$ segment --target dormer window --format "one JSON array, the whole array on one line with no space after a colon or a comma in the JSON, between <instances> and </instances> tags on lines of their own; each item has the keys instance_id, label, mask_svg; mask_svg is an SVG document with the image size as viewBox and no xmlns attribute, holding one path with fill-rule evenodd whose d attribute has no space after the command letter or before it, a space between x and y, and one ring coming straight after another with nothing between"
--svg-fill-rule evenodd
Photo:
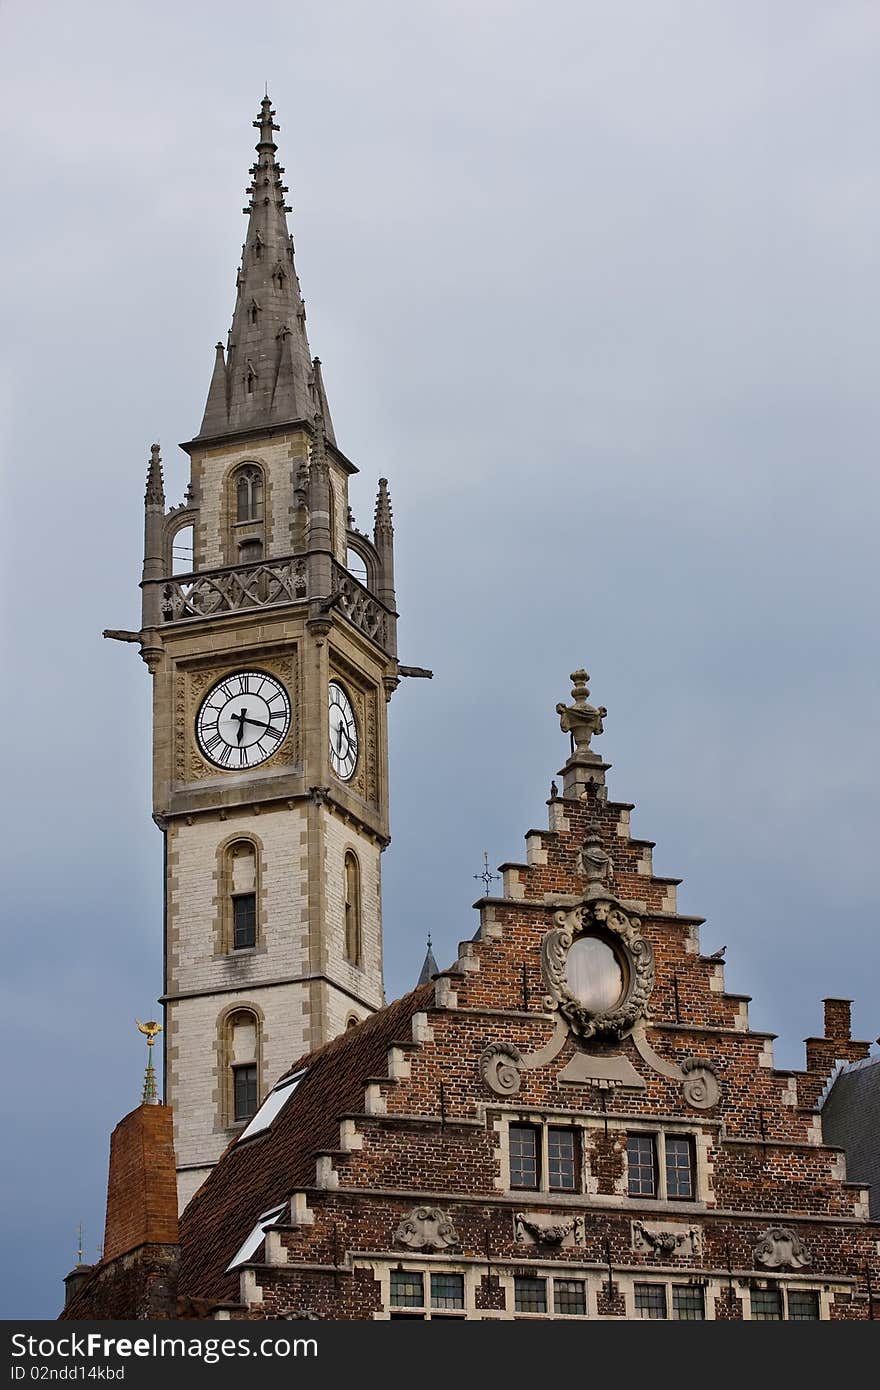
<instances>
[{"instance_id":1,"label":"dormer window","mask_svg":"<svg viewBox=\"0 0 880 1390\"><path fill-rule=\"evenodd\" d=\"M255 299L251 301L249 309L249 316L251 324L257 325L259 313L259 305Z\"/></svg>"}]
</instances>

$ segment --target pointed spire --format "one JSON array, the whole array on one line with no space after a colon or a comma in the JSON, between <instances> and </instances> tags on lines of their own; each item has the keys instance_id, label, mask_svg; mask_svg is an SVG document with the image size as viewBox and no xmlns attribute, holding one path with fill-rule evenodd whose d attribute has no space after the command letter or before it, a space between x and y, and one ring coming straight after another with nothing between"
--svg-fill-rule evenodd
<instances>
[{"instance_id":1,"label":"pointed spire","mask_svg":"<svg viewBox=\"0 0 880 1390\"><path fill-rule=\"evenodd\" d=\"M152 1050L157 1036L162 1031L162 1027L157 1021L149 1021L145 1023L136 1020L139 1031L147 1037L148 1059L145 1073L141 1101L144 1105L159 1105L156 1077L152 1059Z\"/></svg>"},{"instance_id":2,"label":"pointed spire","mask_svg":"<svg viewBox=\"0 0 880 1390\"><path fill-rule=\"evenodd\" d=\"M330 444L335 444L335 437L322 375L322 366L320 358L315 357L312 364L313 372L313 398L316 417L319 413L323 420L325 435Z\"/></svg>"},{"instance_id":3,"label":"pointed spire","mask_svg":"<svg viewBox=\"0 0 880 1390\"><path fill-rule=\"evenodd\" d=\"M163 473L160 452L160 447L157 442L151 446L151 451L147 474L145 498L145 505L151 505L165 507L165 499Z\"/></svg>"},{"instance_id":4,"label":"pointed spire","mask_svg":"<svg viewBox=\"0 0 880 1390\"><path fill-rule=\"evenodd\" d=\"M393 536L393 516L387 478L380 478L374 514L374 538L378 548L380 536Z\"/></svg>"},{"instance_id":5,"label":"pointed spire","mask_svg":"<svg viewBox=\"0 0 880 1390\"><path fill-rule=\"evenodd\" d=\"M419 986L430 982L435 975L439 973L439 968L433 954L431 935L427 936L427 949L425 958L419 978L417 982Z\"/></svg>"},{"instance_id":6,"label":"pointed spire","mask_svg":"<svg viewBox=\"0 0 880 1390\"><path fill-rule=\"evenodd\" d=\"M314 421L315 399L313 368L305 326L306 315L295 267L293 242L288 230L282 166L276 163L275 132L279 129L270 98L265 96L254 124L258 130L257 159L250 169L249 202L243 210L249 220L237 282L237 296L225 360L219 346L200 435L209 437L301 420ZM328 438L334 443L326 400L322 401Z\"/></svg>"}]
</instances>

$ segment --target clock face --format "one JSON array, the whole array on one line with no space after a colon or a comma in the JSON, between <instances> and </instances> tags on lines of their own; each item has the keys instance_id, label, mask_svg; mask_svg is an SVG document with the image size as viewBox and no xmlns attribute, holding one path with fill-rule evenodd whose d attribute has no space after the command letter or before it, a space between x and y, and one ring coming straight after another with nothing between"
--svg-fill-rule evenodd
<instances>
[{"instance_id":1,"label":"clock face","mask_svg":"<svg viewBox=\"0 0 880 1390\"><path fill-rule=\"evenodd\" d=\"M214 766L227 770L250 769L265 761L279 748L290 727L291 711L289 698L282 684L272 676L260 671L242 671L227 676L213 686L202 702L196 720L196 737L201 752Z\"/></svg>"},{"instance_id":2,"label":"clock face","mask_svg":"<svg viewBox=\"0 0 880 1390\"><path fill-rule=\"evenodd\" d=\"M344 689L337 682L331 681L329 687L330 758L333 769L342 780L350 780L356 768L358 755L358 731L355 716L349 699Z\"/></svg>"}]
</instances>

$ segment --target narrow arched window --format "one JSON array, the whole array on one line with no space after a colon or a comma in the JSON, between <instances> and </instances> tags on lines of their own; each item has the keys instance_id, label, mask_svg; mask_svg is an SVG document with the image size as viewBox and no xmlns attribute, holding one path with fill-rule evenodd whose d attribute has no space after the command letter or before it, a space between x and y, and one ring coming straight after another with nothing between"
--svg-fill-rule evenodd
<instances>
[{"instance_id":1,"label":"narrow arched window","mask_svg":"<svg viewBox=\"0 0 880 1390\"><path fill-rule=\"evenodd\" d=\"M226 1022L226 1048L228 1060L228 1122L235 1124L243 1123L251 1119L258 1109L259 1101L259 1023L255 1013L243 1009L230 1014Z\"/></svg>"},{"instance_id":2,"label":"narrow arched window","mask_svg":"<svg viewBox=\"0 0 880 1390\"><path fill-rule=\"evenodd\" d=\"M227 861L228 908L229 924L228 940L233 951L247 950L256 946L257 932L258 893L256 847L250 840L242 840L231 845L226 851Z\"/></svg>"},{"instance_id":3,"label":"narrow arched window","mask_svg":"<svg viewBox=\"0 0 880 1390\"><path fill-rule=\"evenodd\" d=\"M236 521L243 522L261 520L263 516L263 480L262 471L254 466L248 466L239 471L235 485L236 507Z\"/></svg>"},{"instance_id":4,"label":"narrow arched window","mask_svg":"<svg viewBox=\"0 0 880 1390\"><path fill-rule=\"evenodd\" d=\"M345 927L345 956L351 963L357 965L361 964L362 950L360 875L358 861L354 853L349 851L345 854L344 865Z\"/></svg>"},{"instance_id":5,"label":"narrow arched window","mask_svg":"<svg viewBox=\"0 0 880 1390\"><path fill-rule=\"evenodd\" d=\"M172 575L192 573L194 566L193 552L194 538L194 528L191 524L180 528L174 533L171 546Z\"/></svg>"}]
</instances>

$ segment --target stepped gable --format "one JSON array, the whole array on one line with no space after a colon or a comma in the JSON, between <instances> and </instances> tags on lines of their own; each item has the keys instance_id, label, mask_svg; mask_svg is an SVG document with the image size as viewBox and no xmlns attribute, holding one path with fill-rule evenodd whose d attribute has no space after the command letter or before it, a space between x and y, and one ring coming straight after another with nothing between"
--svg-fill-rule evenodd
<instances>
[{"instance_id":1,"label":"stepped gable","mask_svg":"<svg viewBox=\"0 0 880 1390\"><path fill-rule=\"evenodd\" d=\"M678 912L675 879L653 873L652 842L630 835L630 804L607 800L604 763L589 745L607 713L588 704L585 672L574 673L573 704L556 708L573 747L548 805L548 829L527 831L524 862L501 865L502 892L479 899L480 931L461 943L455 965L314 1055L302 1084L267 1136L230 1148L183 1217L183 1292L194 1297L226 1297L229 1316L294 1316L293 1309L328 1318L403 1317L390 1295L395 1272L450 1273L465 1291L457 1317L519 1316L517 1283L574 1277L588 1317L638 1317L637 1290L662 1284L666 1300L696 1287L704 1316L730 1320L752 1316L753 1297L785 1298L783 1316L871 1317L866 1269L875 1266L879 1228L868 1219L868 1188L847 1178L843 1152L824 1142L817 1100L836 1064L866 1057L869 1044L849 1039L842 1001L826 1001L826 1038L810 1040L803 1073L775 1069L771 1034L750 1029L747 997L725 991L722 953L701 954L698 918ZM261 1213L289 1200L288 1208L232 1276L222 1272ZM652 1187L633 1186L633 1139L649 1136L654 1154ZM535 1135L537 1182L513 1181L523 1133ZM549 1184L550 1134L572 1155L568 1179ZM674 1191L668 1164L684 1162L688 1191Z\"/></svg>"},{"instance_id":2,"label":"stepped gable","mask_svg":"<svg viewBox=\"0 0 880 1390\"><path fill-rule=\"evenodd\" d=\"M306 1067L303 1080L268 1132L242 1143L234 1140L181 1216L181 1295L222 1299L238 1294L238 1275L225 1276L225 1268L260 1214L286 1199L295 1189L312 1185L315 1175L315 1154L322 1148L334 1148L338 1142L340 1115L362 1109L365 1078L386 1070L388 1049L398 1037L409 1037L413 1015L427 1007L433 993L433 986L418 988L294 1063L287 1075Z\"/></svg>"}]
</instances>

